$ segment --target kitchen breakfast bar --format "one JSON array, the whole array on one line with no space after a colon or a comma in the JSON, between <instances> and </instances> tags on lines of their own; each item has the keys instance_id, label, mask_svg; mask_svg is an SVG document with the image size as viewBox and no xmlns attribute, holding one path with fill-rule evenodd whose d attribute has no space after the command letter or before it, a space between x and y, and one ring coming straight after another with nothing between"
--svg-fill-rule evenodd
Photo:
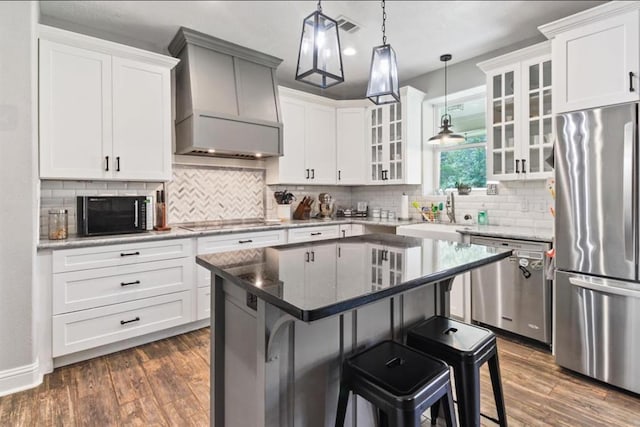
<instances>
[{"instance_id":1,"label":"kitchen breakfast bar","mask_svg":"<svg viewBox=\"0 0 640 427\"><path fill-rule=\"evenodd\" d=\"M388 338L404 342L407 329L418 322L436 314L447 315L449 290L454 276L508 257L511 251L463 243L389 235L366 235L359 237L197 256L197 264L210 270L212 275L211 306L211 424L216 427L277 426L329 426L335 423L342 360L352 354ZM373 407L362 398L351 396L345 426L375 426Z\"/></svg>"}]
</instances>

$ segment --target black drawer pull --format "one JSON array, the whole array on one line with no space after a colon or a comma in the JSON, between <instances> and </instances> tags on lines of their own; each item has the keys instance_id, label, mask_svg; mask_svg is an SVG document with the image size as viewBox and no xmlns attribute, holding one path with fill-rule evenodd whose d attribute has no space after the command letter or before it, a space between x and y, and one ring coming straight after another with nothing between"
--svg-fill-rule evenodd
<instances>
[{"instance_id":1,"label":"black drawer pull","mask_svg":"<svg viewBox=\"0 0 640 427\"><path fill-rule=\"evenodd\" d=\"M118 155L116 158L116 171L119 172L120 170L120 158Z\"/></svg>"},{"instance_id":2,"label":"black drawer pull","mask_svg":"<svg viewBox=\"0 0 640 427\"><path fill-rule=\"evenodd\" d=\"M315 179L315 169L311 169L311 179Z\"/></svg>"},{"instance_id":3,"label":"black drawer pull","mask_svg":"<svg viewBox=\"0 0 640 427\"><path fill-rule=\"evenodd\" d=\"M105 171L109 171L109 156L105 156L106 165L105 170Z\"/></svg>"},{"instance_id":4,"label":"black drawer pull","mask_svg":"<svg viewBox=\"0 0 640 427\"><path fill-rule=\"evenodd\" d=\"M130 323L140 321L140 317L135 317L135 318L130 320L124 321L120 321L121 325L129 324Z\"/></svg>"},{"instance_id":5,"label":"black drawer pull","mask_svg":"<svg viewBox=\"0 0 640 427\"><path fill-rule=\"evenodd\" d=\"M136 285L141 283L140 280L135 280L137 281L129 282L121 282L121 285L122 287L132 285Z\"/></svg>"},{"instance_id":6,"label":"black drawer pull","mask_svg":"<svg viewBox=\"0 0 640 427\"><path fill-rule=\"evenodd\" d=\"M526 159L522 159L522 172L523 174L526 173L526 169L525 165Z\"/></svg>"},{"instance_id":7,"label":"black drawer pull","mask_svg":"<svg viewBox=\"0 0 640 427\"><path fill-rule=\"evenodd\" d=\"M140 252L138 251L134 252L128 253L121 253L120 255L121 257L130 256L140 255Z\"/></svg>"},{"instance_id":8,"label":"black drawer pull","mask_svg":"<svg viewBox=\"0 0 640 427\"><path fill-rule=\"evenodd\" d=\"M250 239L246 240L239 240L238 243L240 244L251 243L254 241Z\"/></svg>"},{"instance_id":9,"label":"black drawer pull","mask_svg":"<svg viewBox=\"0 0 640 427\"><path fill-rule=\"evenodd\" d=\"M515 161L515 173L518 174L520 173L520 161L521 160L517 159Z\"/></svg>"},{"instance_id":10,"label":"black drawer pull","mask_svg":"<svg viewBox=\"0 0 640 427\"><path fill-rule=\"evenodd\" d=\"M320 232L314 232L316 233L312 233L309 235L313 236L317 236L323 234Z\"/></svg>"},{"instance_id":11,"label":"black drawer pull","mask_svg":"<svg viewBox=\"0 0 640 427\"><path fill-rule=\"evenodd\" d=\"M633 80L634 74L631 70L629 73L629 91L634 93L635 89L633 85Z\"/></svg>"}]
</instances>

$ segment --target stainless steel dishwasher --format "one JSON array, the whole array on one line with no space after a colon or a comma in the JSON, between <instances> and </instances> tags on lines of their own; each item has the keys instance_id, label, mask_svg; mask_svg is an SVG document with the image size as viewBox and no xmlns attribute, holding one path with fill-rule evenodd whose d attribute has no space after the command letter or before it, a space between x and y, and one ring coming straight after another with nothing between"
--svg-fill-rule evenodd
<instances>
[{"instance_id":1,"label":"stainless steel dishwasher","mask_svg":"<svg viewBox=\"0 0 640 427\"><path fill-rule=\"evenodd\" d=\"M471 243L497 248L506 248L514 250L512 256L500 262L471 271L471 308L473 321L503 329L551 345L551 281L546 279L547 258L544 253L551 248L551 243L471 236Z\"/></svg>"}]
</instances>

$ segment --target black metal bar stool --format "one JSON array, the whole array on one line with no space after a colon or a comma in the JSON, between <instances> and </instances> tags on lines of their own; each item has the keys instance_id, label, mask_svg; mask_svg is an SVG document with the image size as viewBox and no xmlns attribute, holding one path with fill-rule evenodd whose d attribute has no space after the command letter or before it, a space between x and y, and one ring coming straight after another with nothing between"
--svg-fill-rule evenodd
<instances>
[{"instance_id":1,"label":"black metal bar stool","mask_svg":"<svg viewBox=\"0 0 640 427\"><path fill-rule=\"evenodd\" d=\"M419 324L408 332L407 345L444 361L453 367L457 396L459 420L462 426L471 427L480 425L480 366L488 361L492 385L498 417L497 423L501 426L507 427L507 420L502 389L497 350L496 339L494 333L488 329L463 323L441 316L435 316ZM438 406L434 405L431 410L432 425L435 424L438 412Z\"/></svg>"},{"instance_id":2,"label":"black metal bar stool","mask_svg":"<svg viewBox=\"0 0 640 427\"><path fill-rule=\"evenodd\" d=\"M442 361L393 341L384 341L355 355L344 361L335 427L342 427L344 423L350 391L365 398L382 412L382 418L392 427L420 427L422 413L437 402L441 402L444 409L447 426L452 427L456 426L449 372L449 367Z\"/></svg>"}]
</instances>

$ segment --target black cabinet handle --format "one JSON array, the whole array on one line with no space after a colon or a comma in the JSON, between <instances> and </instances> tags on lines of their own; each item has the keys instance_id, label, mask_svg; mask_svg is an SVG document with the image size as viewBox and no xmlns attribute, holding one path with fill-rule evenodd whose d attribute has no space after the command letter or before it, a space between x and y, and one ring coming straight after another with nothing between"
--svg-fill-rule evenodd
<instances>
[{"instance_id":1,"label":"black cabinet handle","mask_svg":"<svg viewBox=\"0 0 640 427\"><path fill-rule=\"evenodd\" d=\"M109 156L105 156L105 160L106 164L105 171L109 171Z\"/></svg>"},{"instance_id":2,"label":"black cabinet handle","mask_svg":"<svg viewBox=\"0 0 640 427\"><path fill-rule=\"evenodd\" d=\"M311 253L311 261L314 262L315 262L315 253L313 250Z\"/></svg>"},{"instance_id":3,"label":"black cabinet handle","mask_svg":"<svg viewBox=\"0 0 640 427\"><path fill-rule=\"evenodd\" d=\"M313 236L317 236L322 234L322 232L314 232L316 233L312 233L309 235Z\"/></svg>"},{"instance_id":4,"label":"black cabinet handle","mask_svg":"<svg viewBox=\"0 0 640 427\"><path fill-rule=\"evenodd\" d=\"M141 283L140 280L135 280L137 281L129 282L121 282L121 285L122 287L132 285L136 285Z\"/></svg>"},{"instance_id":5,"label":"black cabinet handle","mask_svg":"<svg viewBox=\"0 0 640 427\"><path fill-rule=\"evenodd\" d=\"M342 230L342 237L345 238L346 236L346 230Z\"/></svg>"},{"instance_id":6,"label":"black cabinet handle","mask_svg":"<svg viewBox=\"0 0 640 427\"><path fill-rule=\"evenodd\" d=\"M339 170L338 173L338 180L341 180L341 170Z\"/></svg>"},{"instance_id":7,"label":"black cabinet handle","mask_svg":"<svg viewBox=\"0 0 640 427\"><path fill-rule=\"evenodd\" d=\"M239 240L238 243L241 244L250 243L254 241L250 239L246 240Z\"/></svg>"},{"instance_id":8,"label":"black cabinet handle","mask_svg":"<svg viewBox=\"0 0 640 427\"><path fill-rule=\"evenodd\" d=\"M130 320L124 321L125 320L120 321L121 325L123 325L135 322L140 321L140 317L135 317L135 318Z\"/></svg>"},{"instance_id":9,"label":"black cabinet handle","mask_svg":"<svg viewBox=\"0 0 640 427\"><path fill-rule=\"evenodd\" d=\"M311 179L315 179L315 169L311 169Z\"/></svg>"},{"instance_id":10,"label":"black cabinet handle","mask_svg":"<svg viewBox=\"0 0 640 427\"><path fill-rule=\"evenodd\" d=\"M305 262L309 262L309 252L306 252L305 255Z\"/></svg>"},{"instance_id":11,"label":"black cabinet handle","mask_svg":"<svg viewBox=\"0 0 640 427\"><path fill-rule=\"evenodd\" d=\"M140 252L138 251L130 253L121 253L120 255L121 257L130 256L140 255Z\"/></svg>"},{"instance_id":12,"label":"black cabinet handle","mask_svg":"<svg viewBox=\"0 0 640 427\"><path fill-rule=\"evenodd\" d=\"M306 169L306 179L309 179L310 177L310 169Z\"/></svg>"},{"instance_id":13,"label":"black cabinet handle","mask_svg":"<svg viewBox=\"0 0 640 427\"><path fill-rule=\"evenodd\" d=\"M120 172L120 158L118 155L116 158L116 171L119 172Z\"/></svg>"},{"instance_id":14,"label":"black cabinet handle","mask_svg":"<svg viewBox=\"0 0 640 427\"><path fill-rule=\"evenodd\" d=\"M520 161L521 160L517 159L515 161L515 173L518 174L520 173Z\"/></svg>"},{"instance_id":15,"label":"black cabinet handle","mask_svg":"<svg viewBox=\"0 0 640 427\"><path fill-rule=\"evenodd\" d=\"M523 174L527 172L526 171L525 165L526 159L522 159L522 172Z\"/></svg>"},{"instance_id":16,"label":"black cabinet handle","mask_svg":"<svg viewBox=\"0 0 640 427\"><path fill-rule=\"evenodd\" d=\"M631 70L629 73L629 91L634 93L635 89L633 85L633 80L634 74Z\"/></svg>"}]
</instances>

